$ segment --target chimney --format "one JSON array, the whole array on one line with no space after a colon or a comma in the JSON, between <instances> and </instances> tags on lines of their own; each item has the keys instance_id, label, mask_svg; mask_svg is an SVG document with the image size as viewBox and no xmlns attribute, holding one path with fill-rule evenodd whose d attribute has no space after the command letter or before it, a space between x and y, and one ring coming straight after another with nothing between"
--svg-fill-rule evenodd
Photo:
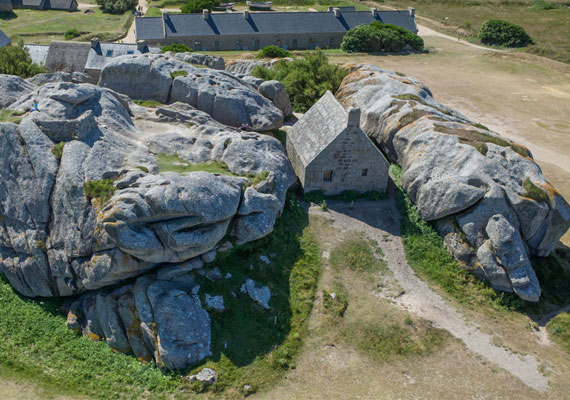
<instances>
[{"instance_id":1,"label":"chimney","mask_svg":"<svg viewBox=\"0 0 570 400\"><path fill-rule=\"evenodd\" d=\"M373 17L376 17L377 9L375 8L370 8L370 11Z\"/></svg>"},{"instance_id":2,"label":"chimney","mask_svg":"<svg viewBox=\"0 0 570 400\"><path fill-rule=\"evenodd\" d=\"M140 53L144 53L145 51L146 46L146 42L144 40L140 40L138 41L137 42L137 49Z\"/></svg>"},{"instance_id":3,"label":"chimney","mask_svg":"<svg viewBox=\"0 0 570 400\"><path fill-rule=\"evenodd\" d=\"M337 19L340 15L340 9L336 7L334 8L332 9L334 10L332 10L336 18L337 16Z\"/></svg>"},{"instance_id":4,"label":"chimney","mask_svg":"<svg viewBox=\"0 0 570 400\"><path fill-rule=\"evenodd\" d=\"M168 18L168 12L166 10L162 10L162 16L163 20L169 19Z\"/></svg>"},{"instance_id":5,"label":"chimney","mask_svg":"<svg viewBox=\"0 0 570 400\"><path fill-rule=\"evenodd\" d=\"M95 48L99 47L99 38L95 37L91 39L91 48L95 49Z\"/></svg>"},{"instance_id":6,"label":"chimney","mask_svg":"<svg viewBox=\"0 0 570 400\"><path fill-rule=\"evenodd\" d=\"M415 8L409 7L408 9L409 13L412 18L415 17Z\"/></svg>"},{"instance_id":7,"label":"chimney","mask_svg":"<svg viewBox=\"0 0 570 400\"><path fill-rule=\"evenodd\" d=\"M352 127L359 128L360 126L360 118L361 112L359 108L357 108L351 107L348 111L348 121L347 125L348 127Z\"/></svg>"},{"instance_id":8,"label":"chimney","mask_svg":"<svg viewBox=\"0 0 570 400\"><path fill-rule=\"evenodd\" d=\"M166 22L167 18L168 20L168 13L166 10L162 10L162 24L163 32L163 36L165 39L167 35Z\"/></svg>"},{"instance_id":9,"label":"chimney","mask_svg":"<svg viewBox=\"0 0 570 400\"><path fill-rule=\"evenodd\" d=\"M208 18L209 20L210 13L208 9L203 9L203 18L207 20Z\"/></svg>"},{"instance_id":10,"label":"chimney","mask_svg":"<svg viewBox=\"0 0 570 400\"><path fill-rule=\"evenodd\" d=\"M249 12L248 10L244 10L243 13L244 19L248 19L249 17Z\"/></svg>"}]
</instances>

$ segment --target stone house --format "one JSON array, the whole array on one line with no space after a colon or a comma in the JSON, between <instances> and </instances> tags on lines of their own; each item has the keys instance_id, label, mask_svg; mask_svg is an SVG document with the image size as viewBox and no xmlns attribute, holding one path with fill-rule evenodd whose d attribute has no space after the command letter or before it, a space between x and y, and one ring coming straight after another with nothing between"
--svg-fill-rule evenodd
<instances>
[{"instance_id":1,"label":"stone house","mask_svg":"<svg viewBox=\"0 0 570 400\"><path fill-rule=\"evenodd\" d=\"M12 5L13 9L25 9L48 10L53 10L74 11L78 10L78 4L77 0L11 0Z\"/></svg>"},{"instance_id":2,"label":"stone house","mask_svg":"<svg viewBox=\"0 0 570 400\"><path fill-rule=\"evenodd\" d=\"M369 11L342 10L335 8L328 12L254 12L244 11L240 13L210 13L207 9L201 14L169 14L165 11L161 17L153 17L135 18L136 40L145 40L148 44L159 45L182 43L198 51L257 50L269 45L274 45L287 49L339 48L343 38L347 31L357 26L377 21L398 25L415 33L417 32L414 10L378 11L374 8Z\"/></svg>"},{"instance_id":3,"label":"stone house","mask_svg":"<svg viewBox=\"0 0 570 400\"><path fill-rule=\"evenodd\" d=\"M334 195L346 190L355 190L361 192L372 190L385 192L388 180L389 164L384 156L360 127L360 109L345 110L329 90L312 108L287 132L287 153L305 192L321 190L327 195Z\"/></svg>"}]
</instances>

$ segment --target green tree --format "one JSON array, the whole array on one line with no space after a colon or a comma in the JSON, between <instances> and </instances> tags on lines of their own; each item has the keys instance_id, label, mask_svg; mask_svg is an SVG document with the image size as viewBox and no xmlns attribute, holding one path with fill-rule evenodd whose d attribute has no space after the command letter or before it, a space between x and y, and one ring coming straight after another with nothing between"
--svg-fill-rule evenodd
<instances>
[{"instance_id":1,"label":"green tree","mask_svg":"<svg viewBox=\"0 0 570 400\"><path fill-rule=\"evenodd\" d=\"M22 40L18 40L10 45L0 48L0 74L4 74L17 75L26 78L45 71L42 67L33 63L28 50L24 46Z\"/></svg>"},{"instance_id":2,"label":"green tree","mask_svg":"<svg viewBox=\"0 0 570 400\"><path fill-rule=\"evenodd\" d=\"M408 45L418 51L423 49L424 43L422 38L400 26L378 22L374 22L368 25L361 25L352 29L345 35L341 44L341 48L345 51L350 52L397 52L401 51Z\"/></svg>"},{"instance_id":3,"label":"green tree","mask_svg":"<svg viewBox=\"0 0 570 400\"><path fill-rule=\"evenodd\" d=\"M510 47L523 47L533 43L531 38L522 27L503 20L489 20L483 24L479 33L479 38L482 43L489 45L496 45Z\"/></svg>"},{"instance_id":4,"label":"green tree","mask_svg":"<svg viewBox=\"0 0 570 400\"><path fill-rule=\"evenodd\" d=\"M138 3L138 0L96 0L96 3L100 6L102 11L107 13L118 14L122 14L127 11L134 10Z\"/></svg>"},{"instance_id":5,"label":"green tree","mask_svg":"<svg viewBox=\"0 0 570 400\"><path fill-rule=\"evenodd\" d=\"M281 60L274 65L273 69L258 67L253 70L252 75L267 80L278 80L283 83L291 101L294 111L303 112L307 110L329 90L334 93L338 88L346 75L347 71L334 64L330 64L325 54L320 49L304 54L302 58L298 58L292 61Z\"/></svg>"},{"instance_id":6,"label":"green tree","mask_svg":"<svg viewBox=\"0 0 570 400\"><path fill-rule=\"evenodd\" d=\"M214 7L220 6L220 0L191 0L181 7L182 13L201 13L205 9L212 11Z\"/></svg>"}]
</instances>

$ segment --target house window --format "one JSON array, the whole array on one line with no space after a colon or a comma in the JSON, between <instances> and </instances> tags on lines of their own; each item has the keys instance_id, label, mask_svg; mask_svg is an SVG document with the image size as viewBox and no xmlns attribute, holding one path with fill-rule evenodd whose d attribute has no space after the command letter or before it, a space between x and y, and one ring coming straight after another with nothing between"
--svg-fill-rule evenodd
<instances>
[{"instance_id":1,"label":"house window","mask_svg":"<svg viewBox=\"0 0 570 400\"><path fill-rule=\"evenodd\" d=\"M333 171L331 170L325 170L324 172L324 176L323 180L326 182L331 182L332 180Z\"/></svg>"},{"instance_id":2,"label":"house window","mask_svg":"<svg viewBox=\"0 0 570 400\"><path fill-rule=\"evenodd\" d=\"M133 55L134 53L134 51L132 50L128 50L127 53L127 55Z\"/></svg>"},{"instance_id":3,"label":"house window","mask_svg":"<svg viewBox=\"0 0 570 400\"><path fill-rule=\"evenodd\" d=\"M113 55L113 50L107 50L106 53L106 57L112 57Z\"/></svg>"},{"instance_id":4,"label":"house window","mask_svg":"<svg viewBox=\"0 0 570 400\"><path fill-rule=\"evenodd\" d=\"M329 38L329 44L330 46L334 46L335 42L335 38L334 37L330 37L332 38Z\"/></svg>"},{"instance_id":5,"label":"house window","mask_svg":"<svg viewBox=\"0 0 570 400\"><path fill-rule=\"evenodd\" d=\"M298 39L292 39L292 49L296 49L298 46Z\"/></svg>"},{"instance_id":6,"label":"house window","mask_svg":"<svg viewBox=\"0 0 570 400\"><path fill-rule=\"evenodd\" d=\"M364 177L368 175L368 169L362 169L362 174L360 174Z\"/></svg>"},{"instance_id":7,"label":"house window","mask_svg":"<svg viewBox=\"0 0 570 400\"><path fill-rule=\"evenodd\" d=\"M214 49L216 50L220 50L220 41L214 41Z\"/></svg>"},{"instance_id":8,"label":"house window","mask_svg":"<svg viewBox=\"0 0 570 400\"><path fill-rule=\"evenodd\" d=\"M260 41L259 39L255 39L253 42L253 48L256 50L260 48Z\"/></svg>"}]
</instances>

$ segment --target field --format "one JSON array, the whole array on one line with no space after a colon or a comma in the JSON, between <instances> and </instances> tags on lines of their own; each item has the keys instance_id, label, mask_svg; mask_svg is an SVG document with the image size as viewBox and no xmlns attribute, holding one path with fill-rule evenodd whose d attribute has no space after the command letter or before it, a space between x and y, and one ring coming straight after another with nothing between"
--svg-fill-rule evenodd
<instances>
[{"instance_id":1,"label":"field","mask_svg":"<svg viewBox=\"0 0 570 400\"><path fill-rule=\"evenodd\" d=\"M98 37L103 40L108 40L121 37L130 26L133 18L132 13L127 13L120 15L104 14L98 8L94 8L92 13L87 14L82 11L71 12L59 11L15 10L10 14L0 14L1 29L9 36L20 36L27 44L48 44L53 40L64 40L64 35L67 30L74 28L80 31L82 35L74 40L88 40L93 37Z\"/></svg>"},{"instance_id":2,"label":"field","mask_svg":"<svg viewBox=\"0 0 570 400\"><path fill-rule=\"evenodd\" d=\"M428 23L423 17L435 20L437 24L430 26L470 41L477 41L477 34L482 23L490 19L501 19L522 25L536 43L523 50L525 51L570 64L570 3L566 1L551 1L547 3L543 0L398 0L387 0L383 2L368 2L367 4L383 5L395 8L403 8L412 7L416 8L418 23L424 24Z\"/></svg>"}]
</instances>

